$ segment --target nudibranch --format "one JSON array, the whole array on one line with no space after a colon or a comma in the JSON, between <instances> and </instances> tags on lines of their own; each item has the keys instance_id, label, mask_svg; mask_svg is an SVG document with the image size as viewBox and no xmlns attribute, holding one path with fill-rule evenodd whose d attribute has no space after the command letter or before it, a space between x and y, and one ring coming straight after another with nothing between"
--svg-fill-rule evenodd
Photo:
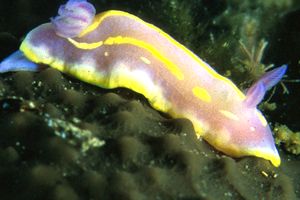
<instances>
[{"instance_id":1,"label":"nudibranch","mask_svg":"<svg viewBox=\"0 0 300 200\"><path fill-rule=\"evenodd\" d=\"M232 157L251 156L260 157L271 161L274 166L280 166L280 157L275 146L271 130L265 118L257 108L267 90L280 81L286 70L286 64L268 72L249 89L245 95L228 79L220 75L206 63L189 50L160 29L131 14L121 11L111 10L95 15L95 8L85 0L70 0L58 9L59 16L52 18L50 23L43 24L29 32L21 45L19 50L3 61L0 65L0 72L23 70L37 71L39 64L47 65L86 82L105 88L125 87L145 96L153 108L169 114L173 117L187 118L192 121L196 134L202 137L217 149Z\"/></svg>"}]
</instances>

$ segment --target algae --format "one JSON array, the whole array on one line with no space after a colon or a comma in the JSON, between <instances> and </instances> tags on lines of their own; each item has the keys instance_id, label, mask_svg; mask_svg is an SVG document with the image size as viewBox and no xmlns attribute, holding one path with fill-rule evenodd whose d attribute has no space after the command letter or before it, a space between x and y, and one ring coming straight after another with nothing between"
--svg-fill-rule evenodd
<instances>
[{"instance_id":1,"label":"algae","mask_svg":"<svg viewBox=\"0 0 300 200\"><path fill-rule=\"evenodd\" d=\"M276 144L281 145L283 145L285 150L290 153L297 155L299 155L300 153L300 132L294 132L287 127L286 125L282 125L276 124L276 126L274 128L275 140Z\"/></svg>"}]
</instances>

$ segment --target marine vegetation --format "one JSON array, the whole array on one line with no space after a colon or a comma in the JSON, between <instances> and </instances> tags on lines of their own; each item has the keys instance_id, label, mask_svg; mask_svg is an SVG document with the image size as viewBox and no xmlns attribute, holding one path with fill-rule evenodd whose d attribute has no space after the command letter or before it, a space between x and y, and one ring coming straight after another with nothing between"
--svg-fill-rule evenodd
<instances>
[{"instance_id":1,"label":"marine vegetation","mask_svg":"<svg viewBox=\"0 0 300 200\"><path fill-rule=\"evenodd\" d=\"M281 145L283 145L285 150L290 153L297 155L299 155L300 153L300 132L294 132L287 127L286 125L282 125L276 124L275 129L274 127L275 140L276 144Z\"/></svg>"}]
</instances>

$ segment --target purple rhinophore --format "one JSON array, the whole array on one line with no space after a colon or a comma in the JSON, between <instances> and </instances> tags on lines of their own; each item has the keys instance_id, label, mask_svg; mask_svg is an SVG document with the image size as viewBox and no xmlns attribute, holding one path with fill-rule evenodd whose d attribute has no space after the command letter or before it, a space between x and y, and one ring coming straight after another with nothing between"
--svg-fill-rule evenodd
<instances>
[{"instance_id":1,"label":"purple rhinophore","mask_svg":"<svg viewBox=\"0 0 300 200\"><path fill-rule=\"evenodd\" d=\"M247 92L245 102L248 107L256 107L262 100L263 99L266 92L266 89L263 83L264 82L259 81L251 87L249 89Z\"/></svg>"},{"instance_id":2,"label":"purple rhinophore","mask_svg":"<svg viewBox=\"0 0 300 200\"><path fill-rule=\"evenodd\" d=\"M264 86L265 86L266 90L268 90L278 83L281 80L285 73L287 69L287 65L281 65L283 66L274 69L270 71L269 71L262 76L259 80L259 81L263 82Z\"/></svg>"},{"instance_id":3,"label":"purple rhinophore","mask_svg":"<svg viewBox=\"0 0 300 200\"><path fill-rule=\"evenodd\" d=\"M92 23L93 20L96 12L94 6L85 0L69 0L65 5L61 5L59 8L58 12L58 16L51 18L51 21L55 29L57 35L58 35L65 38L72 38L77 36Z\"/></svg>"},{"instance_id":4,"label":"purple rhinophore","mask_svg":"<svg viewBox=\"0 0 300 200\"><path fill-rule=\"evenodd\" d=\"M287 69L287 65L281 65L283 66L274 69L266 73L255 83L251 86L247 92L245 101L246 105L250 107L254 107L258 105L262 100L267 90L268 90L275 85L281 80L285 73Z\"/></svg>"}]
</instances>

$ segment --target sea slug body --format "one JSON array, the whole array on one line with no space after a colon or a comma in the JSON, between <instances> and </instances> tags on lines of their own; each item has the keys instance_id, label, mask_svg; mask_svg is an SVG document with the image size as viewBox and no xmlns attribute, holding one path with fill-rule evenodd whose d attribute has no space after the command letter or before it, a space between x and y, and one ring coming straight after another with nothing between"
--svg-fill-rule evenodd
<instances>
[{"instance_id":1,"label":"sea slug body","mask_svg":"<svg viewBox=\"0 0 300 200\"><path fill-rule=\"evenodd\" d=\"M135 16L125 12L112 10L101 13L94 17L95 11L93 6L84 0L71 0L59 9L59 16L51 19L51 23L42 24L27 34L17 54L18 60L22 66L21 70L26 70L26 66L31 70L37 70L36 64L42 63L89 83L105 88L125 87L144 95L155 109L168 113L173 117L184 117L192 121L197 135L202 137L217 149L233 157L250 156L257 156L271 161L274 166L280 166L280 158L274 143L271 131L266 120L257 108L257 104L262 100L266 91L280 80L288 67L284 65L267 73L251 87L245 95L228 79L220 75L206 63L163 31L151 24L147 23ZM19 69L13 64L14 56L13 55L0 63L0 72L14 71ZM20 59L21 54L27 59L25 64L24 59Z\"/></svg>"}]
</instances>

